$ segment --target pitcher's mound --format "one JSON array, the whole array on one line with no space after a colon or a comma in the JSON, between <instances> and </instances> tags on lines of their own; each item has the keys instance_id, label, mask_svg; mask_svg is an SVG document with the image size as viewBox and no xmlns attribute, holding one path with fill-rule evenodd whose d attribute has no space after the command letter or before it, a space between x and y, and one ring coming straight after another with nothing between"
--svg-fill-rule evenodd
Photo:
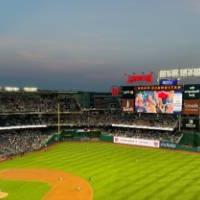
<instances>
[{"instance_id":1,"label":"pitcher's mound","mask_svg":"<svg viewBox=\"0 0 200 200\"><path fill-rule=\"evenodd\" d=\"M8 195L8 193L2 192L0 192L0 199L3 199L7 197Z\"/></svg>"}]
</instances>

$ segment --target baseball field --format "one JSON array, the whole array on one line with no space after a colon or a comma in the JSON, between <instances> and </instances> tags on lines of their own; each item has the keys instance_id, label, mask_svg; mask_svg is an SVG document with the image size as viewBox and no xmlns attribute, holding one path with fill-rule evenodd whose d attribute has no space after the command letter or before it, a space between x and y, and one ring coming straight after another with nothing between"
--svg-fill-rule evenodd
<instances>
[{"instance_id":1,"label":"baseball field","mask_svg":"<svg viewBox=\"0 0 200 200\"><path fill-rule=\"evenodd\" d=\"M194 154L183 152L119 145L109 143L93 142L64 142L50 147L46 150L30 153L23 156L18 156L10 160L0 163L0 191L8 194L5 200L18 200L63 199L77 199L114 200L138 200L142 199L147 200L169 200L173 199L180 200L196 200L200 199L200 154ZM62 197L65 193L65 198Z\"/></svg>"}]
</instances>

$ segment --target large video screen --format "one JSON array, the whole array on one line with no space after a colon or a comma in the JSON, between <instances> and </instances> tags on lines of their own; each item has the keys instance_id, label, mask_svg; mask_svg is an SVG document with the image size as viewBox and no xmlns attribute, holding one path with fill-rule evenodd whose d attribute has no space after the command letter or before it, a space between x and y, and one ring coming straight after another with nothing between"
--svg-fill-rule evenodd
<instances>
[{"instance_id":1,"label":"large video screen","mask_svg":"<svg viewBox=\"0 0 200 200\"><path fill-rule=\"evenodd\" d=\"M182 110L182 92L180 91L176 91L172 90L170 91L139 91L136 93L135 102L135 109L137 112L148 113L167 113L171 114L176 113L180 113Z\"/></svg>"}]
</instances>

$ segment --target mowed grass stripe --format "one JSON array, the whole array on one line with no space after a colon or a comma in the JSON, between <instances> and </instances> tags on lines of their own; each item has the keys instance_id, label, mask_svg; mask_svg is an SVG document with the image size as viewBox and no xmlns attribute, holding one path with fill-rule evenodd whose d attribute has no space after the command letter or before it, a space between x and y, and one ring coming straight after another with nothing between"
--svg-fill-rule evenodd
<instances>
[{"instance_id":1,"label":"mowed grass stripe","mask_svg":"<svg viewBox=\"0 0 200 200\"><path fill-rule=\"evenodd\" d=\"M136 199L138 200L143 199L147 200L162 199L168 199L168 195L172 199L186 199L195 200L199 198L198 194L200 193L200 182L193 183L195 180L200 178L200 159L199 155L187 154L186 153L155 149L135 147L96 142L84 142L80 143L76 142L66 142L52 146L46 151L42 151L30 153L22 157L18 157L12 160L0 164L0 169L21 167L30 168L43 168L58 169L81 176L88 180L91 179L91 184L94 190L94 199L97 200L105 199L112 200ZM27 195L31 193L30 189L27 190ZM11 188L9 192L13 192ZM185 190L184 194L181 190Z\"/></svg>"}]
</instances>

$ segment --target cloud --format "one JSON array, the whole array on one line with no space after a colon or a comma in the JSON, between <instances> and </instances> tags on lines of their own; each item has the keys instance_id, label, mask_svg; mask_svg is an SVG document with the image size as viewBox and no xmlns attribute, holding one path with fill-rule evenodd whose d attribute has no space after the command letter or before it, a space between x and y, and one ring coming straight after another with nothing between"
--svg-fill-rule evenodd
<instances>
[{"instance_id":1,"label":"cloud","mask_svg":"<svg viewBox=\"0 0 200 200\"><path fill-rule=\"evenodd\" d=\"M101 47L99 50L96 46L93 47L89 45L83 44L76 44L70 43L62 44L58 42L48 41L43 40L41 41L31 40L27 40L22 38L8 37L0 37L0 51L4 52L4 58L1 54L1 60L15 60L28 63L32 65L34 64L43 68L53 71L59 70L62 71L74 71L79 69L92 68L95 66L104 66L108 64L108 63L113 61L108 59L104 59L102 55L94 52L97 51L101 51Z\"/></svg>"},{"instance_id":2,"label":"cloud","mask_svg":"<svg viewBox=\"0 0 200 200\"><path fill-rule=\"evenodd\" d=\"M27 52L28 51L24 52L22 51L23 52L18 52L17 55L18 55L22 58L26 60L32 60L30 61L36 60L40 61L44 60L45 61L47 59L49 59L49 57L48 53L42 52L35 52L37 51Z\"/></svg>"}]
</instances>

